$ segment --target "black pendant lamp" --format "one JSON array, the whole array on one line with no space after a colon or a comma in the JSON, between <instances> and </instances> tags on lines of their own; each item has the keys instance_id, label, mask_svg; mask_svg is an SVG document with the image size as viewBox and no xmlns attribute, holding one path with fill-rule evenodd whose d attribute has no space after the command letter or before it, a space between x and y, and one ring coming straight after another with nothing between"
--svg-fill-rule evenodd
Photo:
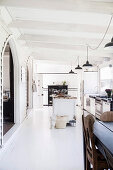
<instances>
[{"instance_id":1,"label":"black pendant lamp","mask_svg":"<svg viewBox=\"0 0 113 170\"><path fill-rule=\"evenodd\" d=\"M84 63L83 67L92 67L93 65L89 63L88 58L88 45L87 47L87 60L85 64Z\"/></svg>"},{"instance_id":2,"label":"black pendant lamp","mask_svg":"<svg viewBox=\"0 0 113 170\"><path fill-rule=\"evenodd\" d=\"M81 66L80 68L79 61L79 56L78 58L78 66L74 69L79 69L79 70L83 68Z\"/></svg>"},{"instance_id":3,"label":"black pendant lamp","mask_svg":"<svg viewBox=\"0 0 113 170\"><path fill-rule=\"evenodd\" d=\"M113 38L112 36L111 42L107 43L104 48L109 47L113 47Z\"/></svg>"},{"instance_id":4,"label":"black pendant lamp","mask_svg":"<svg viewBox=\"0 0 113 170\"><path fill-rule=\"evenodd\" d=\"M72 69L72 63L71 65L71 72L70 70L69 74L74 74L74 71Z\"/></svg>"},{"instance_id":5,"label":"black pendant lamp","mask_svg":"<svg viewBox=\"0 0 113 170\"><path fill-rule=\"evenodd\" d=\"M70 70L69 74L74 74L74 72L71 68L71 72Z\"/></svg>"}]
</instances>

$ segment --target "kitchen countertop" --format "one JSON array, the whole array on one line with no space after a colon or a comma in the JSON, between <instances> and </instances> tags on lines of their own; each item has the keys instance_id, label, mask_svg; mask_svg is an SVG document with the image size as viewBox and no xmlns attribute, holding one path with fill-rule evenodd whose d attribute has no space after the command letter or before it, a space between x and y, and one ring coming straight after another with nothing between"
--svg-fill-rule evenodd
<instances>
[{"instance_id":1,"label":"kitchen countertop","mask_svg":"<svg viewBox=\"0 0 113 170\"><path fill-rule=\"evenodd\" d=\"M52 98L62 99L60 98L67 99L78 99L76 97L72 97L68 96L70 97L66 96L61 96L57 95L59 96L55 96Z\"/></svg>"},{"instance_id":2,"label":"kitchen countertop","mask_svg":"<svg viewBox=\"0 0 113 170\"><path fill-rule=\"evenodd\" d=\"M95 98L93 99L101 100L106 102L110 102L113 101L112 98L109 98L108 100L107 96L94 95L89 95L90 98Z\"/></svg>"},{"instance_id":3,"label":"kitchen countertop","mask_svg":"<svg viewBox=\"0 0 113 170\"><path fill-rule=\"evenodd\" d=\"M89 95L90 98L94 98L94 99L98 96L93 95Z\"/></svg>"}]
</instances>

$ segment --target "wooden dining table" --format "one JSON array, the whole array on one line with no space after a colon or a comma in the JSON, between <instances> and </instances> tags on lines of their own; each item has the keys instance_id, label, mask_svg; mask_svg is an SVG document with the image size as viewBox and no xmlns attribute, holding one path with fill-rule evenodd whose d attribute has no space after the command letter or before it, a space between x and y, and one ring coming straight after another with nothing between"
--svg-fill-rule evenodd
<instances>
[{"instance_id":1,"label":"wooden dining table","mask_svg":"<svg viewBox=\"0 0 113 170\"><path fill-rule=\"evenodd\" d=\"M113 168L113 122L107 122L95 121L94 126L94 133L96 146L97 146L99 150L103 155L106 159L108 163L110 166L110 170Z\"/></svg>"}]
</instances>

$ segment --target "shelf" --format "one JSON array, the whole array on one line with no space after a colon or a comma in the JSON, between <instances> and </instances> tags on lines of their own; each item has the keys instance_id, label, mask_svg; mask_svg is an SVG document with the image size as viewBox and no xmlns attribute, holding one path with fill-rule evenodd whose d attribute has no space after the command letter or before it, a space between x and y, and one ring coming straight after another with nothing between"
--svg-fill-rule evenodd
<instances>
[{"instance_id":1,"label":"shelf","mask_svg":"<svg viewBox=\"0 0 113 170\"><path fill-rule=\"evenodd\" d=\"M68 94L68 85L62 86L64 85L49 85L48 88L48 104L49 106L51 102L51 106L53 102L52 99L52 95L58 93L56 92L60 92L62 90L67 90L67 93L65 94Z\"/></svg>"}]
</instances>

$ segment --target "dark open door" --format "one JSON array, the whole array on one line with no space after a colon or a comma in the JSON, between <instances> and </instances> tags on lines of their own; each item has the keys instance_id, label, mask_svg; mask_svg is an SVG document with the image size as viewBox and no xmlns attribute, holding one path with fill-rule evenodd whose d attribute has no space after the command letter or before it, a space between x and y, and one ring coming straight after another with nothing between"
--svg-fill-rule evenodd
<instances>
[{"instance_id":1,"label":"dark open door","mask_svg":"<svg viewBox=\"0 0 113 170\"><path fill-rule=\"evenodd\" d=\"M10 114L11 118L11 121L14 122L14 70L13 59L11 49L10 51L10 61L9 59L10 65L10 97L11 111L11 116Z\"/></svg>"}]
</instances>

